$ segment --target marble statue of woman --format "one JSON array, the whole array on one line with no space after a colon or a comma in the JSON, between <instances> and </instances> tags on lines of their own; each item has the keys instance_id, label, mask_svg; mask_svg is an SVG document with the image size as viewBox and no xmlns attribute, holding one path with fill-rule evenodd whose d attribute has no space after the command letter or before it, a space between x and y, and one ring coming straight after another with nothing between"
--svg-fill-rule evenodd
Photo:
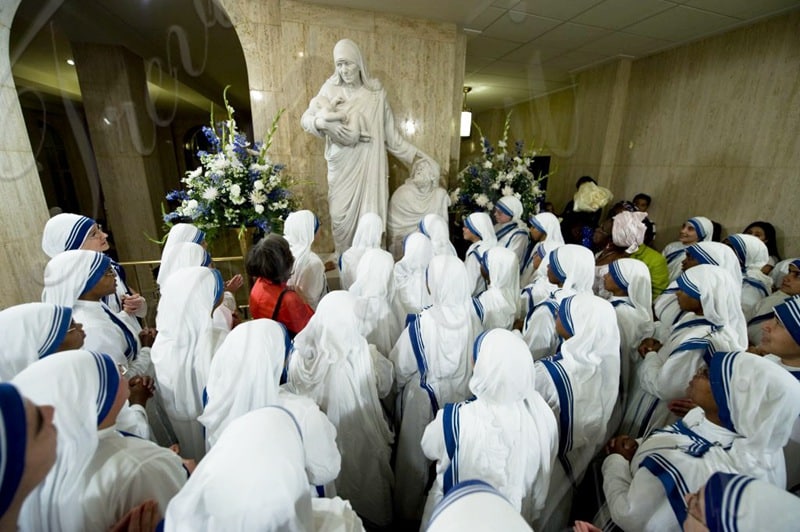
<instances>
[{"instance_id":1,"label":"marble statue of woman","mask_svg":"<svg viewBox=\"0 0 800 532\"><path fill-rule=\"evenodd\" d=\"M440 186L440 167L433 159L422 158L413 163L410 177L392 194L389 204L388 218L387 222L389 249L396 259L401 258L403 251L402 241L407 235L417 230L419 222L428 214L436 214L447 220L448 216L447 210L451 200L446 190Z\"/></svg>"},{"instance_id":2,"label":"marble statue of woman","mask_svg":"<svg viewBox=\"0 0 800 532\"><path fill-rule=\"evenodd\" d=\"M328 170L328 199L336 254L340 255L350 246L358 220L363 214L373 212L379 214L385 226L387 216L388 190L388 168L387 151L410 166L417 156L428 157L403 138L395 126L393 113L388 103L386 93L379 81L370 77L360 50L354 42L344 38L336 44L333 51L335 72L324 84L301 118L303 130L325 139L325 154Z\"/></svg>"}]
</instances>

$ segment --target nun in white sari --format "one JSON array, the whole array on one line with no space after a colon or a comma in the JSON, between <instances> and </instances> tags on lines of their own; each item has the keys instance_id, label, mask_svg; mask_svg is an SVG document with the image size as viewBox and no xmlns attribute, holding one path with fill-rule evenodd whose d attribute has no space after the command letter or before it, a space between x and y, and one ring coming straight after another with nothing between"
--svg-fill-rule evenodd
<instances>
[{"instance_id":1,"label":"nun in white sari","mask_svg":"<svg viewBox=\"0 0 800 532\"><path fill-rule=\"evenodd\" d=\"M549 262L547 268L549 281L557 286L543 301L529 299L522 332L534 359L537 360L555 353L561 340L556 332L555 323L559 305L564 298L583 292L591 292L594 279L594 256L590 250L580 245L569 244L557 248L549 254Z\"/></svg>"},{"instance_id":2,"label":"nun in white sari","mask_svg":"<svg viewBox=\"0 0 800 532\"><path fill-rule=\"evenodd\" d=\"M84 349L110 354L117 363L127 365L133 375L146 375L150 370L150 347L142 347L137 333L127 320L122 319L105 304L100 297L90 298L86 295L89 291L112 277L113 268L109 257L99 252L82 250L71 250L59 254L48 262L44 274L43 302L72 307L73 318L82 324L86 335Z\"/></svg>"},{"instance_id":3,"label":"nun in white sari","mask_svg":"<svg viewBox=\"0 0 800 532\"><path fill-rule=\"evenodd\" d=\"M520 264L521 285L524 286L533 282L538 278L537 274L538 268L533 265L533 258L538 251L540 257L544 255L540 249L546 244L550 244L550 250L565 244L561 231L560 223L558 219L554 214L547 212L543 212L530 217L528 221L530 228L530 239L529 246Z\"/></svg>"},{"instance_id":4,"label":"nun in white sari","mask_svg":"<svg viewBox=\"0 0 800 532\"><path fill-rule=\"evenodd\" d=\"M393 275L397 304L404 318L407 314L416 314L431 304L430 294L427 289L426 278L426 272L433 255L433 246L430 239L422 233L415 232L408 235L403 242L403 257L394 266Z\"/></svg>"},{"instance_id":5,"label":"nun in white sari","mask_svg":"<svg viewBox=\"0 0 800 532\"><path fill-rule=\"evenodd\" d=\"M433 256L444 255L457 256L456 251L450 240L449 227L446 219L437 214L427 214L419 223L419 229L421 233L430 238L433 245Z\"/></svg>"},{"instance_id":6,"label":"nun in white sari","mask_svg":"<svg viewBox=\"0 0 800 532\"><path fill-rule=\"evenodd\" d=\"M740 286L742 282L741 267L737 258L730 246L721 243L708 241L709 242L699 242L688 246L685 250L685 257L682 263L683 272L699 264L706 264L719 266L729 273L736 286ZM657 320L655 336L662 342L668 338L673 326L684 316L684 311L680 309L676 296L678 286L676 281L672 281L667 288L654 302L654 313Z\"/></svg>"},{"instance_id":7,"label":"nun in white sari","mask_svg":"<svg viewBox=\"0 0 800 532\"><path fill-rule=\"evenodd\" d=\"M312 499L308 488L307 465L305 461L304 441L309 435L303 434L293 415L282 407L269 406L246 413L231 422L194 472L184 488L170 503L165 514L164 527L165 532L211 530L224 532L245 531L318 531L355 532L363 530L362 524L347 502L340 499Z\"/></svg>"},{"instance_id":8,"label":"nun in white sari","mask_svg":"<svg viewBox=\"0 0 800 532\"><path fill-rule=\"evenodd\" d=\"M380 249L384 227L381 217L374 213L366 213L360 217L353 239L351 247L345 250L339 258L340 284L340 289L347 290L353 283L357 274L358 265L364 253L369 249Z\"/></svg>"},{"instance_id":9,"label":"nun in white sari","mask_svg":"<svg viewBox=\"0 0 800 532\"><path fill-rule=\"evenodd\" d=\"M652 296L650 272L646 265L637 259L623 258L610 263L605 279L605 289L613 294L609 301L615 309L620 336L621 375L620 398L620 409L624 411L637 367L641 358L638 353L638 347L643 339L652 336L654 329L651 300ZM619 424L619 418L617 424L611 423L614 428Z\"/></svg>"},{"instance_id":10,"label":"nun in white sari","mask_svg":"<svg viewBox=\"0 0 800 532\"><path fill-rule=\"evenodd\" d=\"M305 454L305 462L310 484L320 486L333 482L339 473L341 460L336 444L336 429L311 399L293 394L280 386L281 379L285 379L285 364L291 352L291 342L285 327L277 322L265 318L242 323L229 334L215 354L211 364L206 391L207 400L203 413L198 419L205 427L208 449L212 448L232 421L249 412L267 406L278 405L291 412L301 429Z\"/></svg>"},{"instance_id":11,"label":"nun in white sari","mask_svg":"<svg viewBox=\"0 0 800 532\"><path fill-rule=\"evenodd\" d=\"M103 232L102 227L93 219L80 215L69 213L61 213L49 219L44 228L42 238L42 249L51 258L65 251L81 249L91 251L104 252L109 249L107 234ZM133 293L127 285L125 270L114 260L110 261L116 277L116 292L104 298L103 302L121 319L127 322L138 334L139 324L135 318L144 318L147 314L147 303L141 295ZM123 311L123 300L129 297L137 301L135 310Z\"/></svg>"},{"instance_id":12,"label":"nun in white sari","mask_svg":"<svg viewBox=\"0 0 800 532\"><path fill-rule=\"evenodd\" d=\"M202 425L196 420L203 410L202 394L206 384L213 355L224 339L226 331L213 327L212 310L222 302L223 282L219 271L199 266L182 269L180 275L171 276L163 285L156 320L158 334L152 349L152 360L155 367L157 384L166 412L178 438L181 454L185 458L201 459L206 451Z\"/></svg>"},{"instance_id":13,"label":"nun in white sari","mask_svg":"<svg viewBox=\"0 0 800 532\"><path fill-rule=\"evenodd\" d=\"M359 330L355 312L355 298L346 291L334 291L326 295L321 301L316 312L307 325L295 338L295 351L289 360L287 389L313 399L337 429L337 444L342 457L341 471L336 483L337 493L351 501L359 515L378 526L384 526L391 522L391 493L393 477L389 462L393 435L383 414L379 398L389 393L393 379L391 364L385 357L371 349Z\"/></svg>"},{"instance_id":14,"label":"nun in white sari","mask_svg":"<svg viewBox=\"0 0 800 532\"><path fill-rule=\"evenodd\" d=\"M489 330L495 328L511 329L514 323L519 303L519 278L518 265L515 254L511 250L498 246L488 250L484 257L485 269L489 277L489 287L474 299L482 319L484 329Z\"/></svg>"},{"instance_id":15,"label":"nun in white sari","mask_svg":"<svg viewBox=\"0 0 800 532\"><path fill-rule=\"evenodd\" d=\"M162 252L157 281L158 285L162 285L175 270L170 264L177 249L183 243L194 243L205 247L205 233L193 225L185 223L179 223L172 226L166 238Z\"/></svg>"},{"instance_id":16,"label":"nun in white sari","mask_svg":"<svg viewBox=\"0 0 800 532\"><path fill-rule=\"evenodd\" d=\"M395 294L393 280L394 260L389 252L379 249L370 249L365 252L359 263L355 279L348 291L355 297L355 313L361 333L369 343L375 346L381 354L387 357L401 331L403 317L399 316L395 309Z\"/></svg>"},{"instance_id":17,"label":"nun in white sari","mask_svg":"<svg viewBox=\"0 0 800 532\"><path fill-rule=\"evenodd\" d=\"M782 282L772 294L760 300L754 308L753 317L748 320L748 337L750 345L758 346L761 342L762 338L762 328L765 323L773 318L774 314L773 309L787 300L800 294L800 259L794 259L789 265L789 274L783 277Z\"/></svg>"},{"instance_id":18,"label":"nun in white sari","mask_svg":"<svg viewBox=\"0 0 800 532\"><path fill-rule=\"evenodd\" d=\"M327 281L325 275L325 266L317 254L313 252L311 248L319 228L319 221L312 211L302 210L289 214L284 223L284 237L289 243L294 260L293 272L286 285L294 290L315 310L320 300L328 291Z\"/></svg>"},{"instance_id":19,"label":"nun in white sari","mask_svg":"<svg viewBox=\"0 0 800 532\"><path fill-rule=\"evenodd\" d=\"M18 524L21 530L78 532L85 529L85 517L81 504L83 486L82 477L98 445L97 427L112 408L119 382L119 376L115 362L106 355L98 355L85 351L68 351L36 362L17 375L12 382L23 395L35 403L55 405L54 423L57 429L57 453L56 462L43 482L33 490L23 505Z\"/></svg>"},{"instance_id":20,"label":"nun in white sari","mask_svg":"<svg viewBox=\"0 0 800 532\"><path fill-rule=\"evenodd\" d=\"M605 524L609 514L614 523L625 530L679 531L687 515L686 496L700 488L714 472L743 473L782 487L785 482L782 448L789 439L793 421L800 415L800 383L776 365L755 355L742 352L714 353L707 370L704 366L691 380L688 393L703 405L692 409L677 423L657 430L643 440L609 443L612 453L603 463L603 486L608 503L597 519L597 524ZM633 456L627 458L617 451L624 446Z\"/></svg>"},{"instance_id":21,"label":"nun in white sari","mask_svg":"<svg viewBox=\"0 0 800 532\"><path fill-rule=\"evenodd\" d=\"M8 381L21 371L38 360L52 354L59 350L67 335L72 319L72 311L70 307L46 303L27 303L10 307L0 312L0 330L3 336L3 341L0 345L0 381Z\"/></svg>"},{"instance_id":22,"label":"nun in white sari","mask_svg":"<svg viewBox=\"0 0 800 532\"><path fill-rule=\"evenodd\" d=\"M502 329L496 329L479 335L474 347L475 367L469 386L477 399L473 401L445 405L425 430L421 444L426 457L437 460L437 476L427 498L423 520L423 530L438 502L461 480L481 479L493 485L530 524L544 509L558 437L556 420L534 384L532 365L528 351L519 335Z\"/></svg>"},{"instance_id":23,"label":"nun in white sari","mask_svg":"<svg viewBox=\"0 0 800 532\"><path fill-rule=\"evenodd\" d=\"M397 387L400 396L398 445L395 465L396 475L395 507L401 519L419 520L424 506L424 493L428 480L430 462L423 453L419 443L425 428L444 404L466 400L469 395L468 383L472 372L472 346L480 325L473 316L466 273L463 263L455 257L447 255L433 257L426 273L431 292L432 305L418 314L410 316L408 325L399 338L390 355L395 368Z\"/></svg>"},{"instance_id":24,"label":"nun in white sari","mask_svg":"<svg viewBox=\"0 0 800 532\"><path fill-rule=\"evenodd\" d=\"M669 272L669 278L670 282L675 281L682 271L682 262L685 257L685 251L687 246L697 242L705 242L712 241L713 231L713 223L707 218L701 216L697 216L687 220L683 225L679 233L679 240L669 244L663 249L662 254L666 259Z\"/></svg>"},{"instance_id":25,"label":"nun in white sari","mask_svg":"<svg viewBox=\"0 0 800 532\"><path fill-rule=\"evenodd\" d=\"M555 249L562 246L563 244L545 242L538 246L533 254L531 265L535 272L531 281L521 289L521 297L518 312L518 317L524 318L532 311L535 305L547 299L551 293L558 289L557 285L550 282L547 272L550 259L550 253ZM522 278L520 282L522 287Z\"/></svg>"},{"instance_id":26,"label":"nun in white sari","mask_svg":"<svg viewBox=\"0 0 800 532\"><path fill-rule=\"evenodd\" d=\"M643 359L640 363L630 401L623 420L622 431L636 437L642 436L674 419L668 407L670 401L684 398L686 384L702 363L705 353L748 348L746 326L739 302L739 292L728 274L718 266L708 265L698 265L684 272L678 279L678 296L683 302L687 311L674 327L668 339L663 345L658 342L642 344Z\"/></svg>"},{"instance_id":27,"label":"nun in white sari","mask_svg":"<svg viewBox=\"0 0 800 532\"><path fill-rule=\"evenodd\" d=\"M771 277L760 270L769 260L769 252L765 243L755 236L744 234L729 235L726 240L735 253L741 265L742 273L741 305L746 319L750 319L755 316L755 308L759 301L772 293L773 282Z\"/></svg>"},{"instance_id":28,"label":"nun in white sari","mask_svg":"<svg viewBox=\"0 0 800 532\"><path fill-rule=\"evenodd\" d=\"M487 287L481 273L485 252L497 245L497 241L491 220L488 214L481 212L470 214L464 221L464 229L465 239L468 233L472 235L468 241L472 242L466 253L464 261L473 295L477 295Z\"/></svg>"},{"instance_id":29,"label":"nun in white sari","mask_svg":"<svg viewBox=\"0 0 800 532\"><path fill-rule=\"evenodd\" d=\"M529 246L530 238L525 223L522 219L524 208L520 200L512 194L499 199L495 206L494 212L497 223L494 228L498 243L497 245L513 251L517 257L517 267L519 272L520 266L525 259L525 255ZM498 215L510 219L505 222L501 222L497 221Z\"/></svg>"},{"instance_id":30,"label":"nun in white sari","mask_svg":"<svg viewBox=\"0 0 800 532\"><path fill-rule=\"evenodd\" d=\"M620 342L615 313L611 303L586 291L564 299L559 306L557 326L564 340L558 354L535 363L536 388L550 407L558 420L559 430L557 463L554 467L544 512L533 528L545 530L561 530L566 526L571 507L573 490L579 485L590 462L606 439L612 414L617 404L620 375Z\"/></svg>"}]
</instances>

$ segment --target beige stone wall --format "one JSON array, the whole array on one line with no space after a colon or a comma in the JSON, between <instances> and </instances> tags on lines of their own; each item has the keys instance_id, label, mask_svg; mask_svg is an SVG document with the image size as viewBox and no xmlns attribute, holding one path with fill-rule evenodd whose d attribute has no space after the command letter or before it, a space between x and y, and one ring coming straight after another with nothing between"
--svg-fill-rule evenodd
<instances>
[{"instance_id":1,"label":"beige stone wall","mask_svg":"<svg viewBox=\"0 0 800 532\"><path fill-rule=\"evenodd\" d=\"M326 165L323 154L325 142L301 130L300 117L327 78L333 73L332 49L339 39L353 39L361 49L371 76L380 79L386 90L398 124L409 117L416 122L417 131L409 140L438 161L446 174L458 159L457 120L460 111L465 42L454 25L363 11L330 7L287 0L272 0L257 3L246 0L221 0L234 25L246 57L251 92L251 105L256 138L262 138L278 108L286 108L272 150L273 160L285 162L288 170L297 180L304 207L314 210L322 221L321 238L316 242L320 251L332 250L327 203ZM408 171L398 161L390 159L391 190L404 181Z\"/></svg>"},{"instance_id":2,"label":"beige stone wall","mask_svg":"<svg viewBox=\"0 0 800 532\"><path fill-rule=\"evenodd\" d=\"M551 180L547 198L560 209L573 193L575 179L588 173L613 190L618 199L630 199L637 192L647 192L655 198L651 212L659 228L658 247L673 240L682 221L694 215L705 215L721 223L726 234L740 231L751 221L762 218L777 226L783 256L800 256L800 226L797 222L797 206L800 196L800 86L800 13L796 12L626 64L623 60L578 74L572 89L513 106L512 138L533 139L551 155L558 174ZM490 139L496 140L501 132L506 109L479 114L476 120ZM462 144L462 167L477 139L477 134Z\"/></svg>"}]
</instances>

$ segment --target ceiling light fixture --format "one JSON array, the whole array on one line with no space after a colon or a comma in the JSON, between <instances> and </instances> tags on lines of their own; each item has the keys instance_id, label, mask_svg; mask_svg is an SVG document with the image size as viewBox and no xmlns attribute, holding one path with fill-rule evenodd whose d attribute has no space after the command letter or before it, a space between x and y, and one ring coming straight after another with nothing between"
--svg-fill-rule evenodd
<instances>
[{"instance_id":1,"label":"ceiling light fixture","mask_svg":"<svg viewBox=\"0 0 800 532\"><path fill-rule=\"evenodd\" d=\"M467 105L467 95L473 88L465 85L463 88L463 102L460 123L460 137L470 137L471 133L472 114Z\"/></svg>"},{"instance_id":2,"label":"ceiling light fixture","mask_svg":"<svg viewBox=\"0 0 800 532\"><path fill-rule=\"evenodd\" d=\"M71 59L67 59L66 62L69 66L73 66L75 65L75 61L74 60L70 58Z\"/></svg>"}]
</instances>

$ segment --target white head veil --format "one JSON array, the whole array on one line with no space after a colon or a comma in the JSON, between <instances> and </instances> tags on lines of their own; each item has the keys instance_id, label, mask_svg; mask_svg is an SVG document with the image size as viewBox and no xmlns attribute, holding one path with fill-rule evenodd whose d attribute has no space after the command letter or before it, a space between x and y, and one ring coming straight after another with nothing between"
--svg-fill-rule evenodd
<instances>
[{"instance_id":1,"label":"white head veil","mask_svg":"<svg viewBox=\"0 0 800 532\"><path fill-rule=\"evenodd\" d=\"M708 480L704 488L705 510L706 524L710 532L725 532L767 530L788 532L795 529L800 519L800 498L793 494L770 483L744 475L716 472Z\"/></svg>"},{"instance_id":2,"label":"white head veil","mask_svg":"<svg viewBox=\"0 0 800 532\"><path fill-rule=\"evenodd\" d=\"M380 248L383 229L383 223L379 215L374 213L365 213L359 220L353 239L352 246L341 255L339 262L342 288L347 289L354 282L359 262L367 249Z\"/></svg>"},{"instance_id":3,"label":"white head veil","mask_svg":"<svg viewBox=\"0 0 800 532\"><path fill-rule=\"evenodd\" d=\"M484 212L471 213L464 221L465 226L475 235L479 238L479 241L474 243L470 246L470 251L480 248L481 253L496 245L497 241L492 222L488 214Z\"/></svg>"},{"instance_id":4,"label":"white head veil","mask_svg":"<svg viewBox=\"0 0 800 532\"><path fill-rule=\"evenodd\" d=\"M765 295L770 295L772 288L772 278L768 275L764 274L760 269L769 261L769 252L766 244L757 237L745 234L736 234L728 236L728 242L739 260L741 267L744 280L751 284L761 285Z\"/></svg>"},{"instance_id":5,"label":"white head veil","mask_svg":"<svg viewBox=\"0 0 800 532\"><path fill-rule=\"evenodd\" d=\"M594 273L595 263L594 256L590 250L580 245L572 244L567 244L551 251L549 261L549 267L562 282L562 288L579 292L591 292L594 280Z\"/></svg>"},{"instance_id":6,"label":"white head veil","mask_svg":"<svg viewBox=\"0 0 800 532\"><path fill-rule=\"evenodd\" d=\"M181 242L172 247L169 255L169 259L161 263L158 276L162 283L174 273L183 268L194 266L203 266L207 267L211 265L211 257L207 251L199 244L192 242Z\"/></svg>"},{"instance_id":7,"label":"white head veil","mask_svg":"<svg viewBox=\"0 0 800 532\"><path fill-rule=\"evenodd\" d=\"M736 469L780 485L785 485L785 470L783 470L783 447L787 444L792 432L794 423L800 414L800 382L782 367L757 355L745 352L716 352L708 362L711 390L718 408L718 415L724 427L744 437L735 441L728 453L736 465ZM782 471L775 471L777 463Z\"/></svg>"},{"instance_id":8,"label":"white head veil","mask_svg":"<svg viewBox=\"0 0 800 532\"><path fill-rule=\"evenodd\" d=\"M0 329L3 333L4 340L0 345L0 381L10 380L16 375L34 362L55 352L63 341L70 326L72 314L71 308L48 303L29 303L10 307L0 312Z\"/></svg>"},{"instance_id":9,"label":"white head veil","mask_svg":"<svg viewBox=\"0 0 800 532\"><path fill-rule=\"evenodd\" d=\"M735 253L731 247L722 243L710 241L694 243L686 248L686 253L694 258L701 264L707 264L716 265L721 267L730 274L735 286L740 286L742 282L741 266Z\"/></svg>"},{"instance_id":10,"label":"white head veil","mask_svg":"<svg viewBox=\"0 0 800 532\"><path fill-rule=\"evenodd\" d=\"M262 531L313 530L312 506L305 469L302 435L296 421L290 413L281 407L270 406L249 412L232 421L221 435L217 443L202 460L184 487L169 503L165 518L165 531L219 530L224 531L258 530Z\"/></svg>"},{"instance_id":11,"label":"white head veil","mask_svg":"<svg viewBox=\"0 0 800 532\"><path fill-rule=\"evenodd\" d=\"M315 313L306 326L294 339L295 351L289 362L289 388L295 392L312 398L328 416L335 426L340 427L343 418L358 413L362 425L374 427L368 434L380 436L380 440L372 443L381 448L393 439L384 419L377 394L377 385L368 344L359 331L358 321L355 316L355 297L346 291L333 291L323 297Z\"/></svg>"},{"instance_id":12,"label":"white head veil","mask_svg":"<svg viewBox=\"0 0 800 532\"><path fill-rule=\"evenodd\" d=\"M638 316L644 321L652 321L652 296L650 272L646 265L640 260L628 258L621 258L609 264L609 272L617 285L628 292L629 300L636 310Z\"/></svg>"},{"instance_id":13,"label":"white head veil","mask_svg":"<svg viewBox=\"0 0 800 532\"><path fill-rule=\"evenodd\" d=\"M216 345L212 313L217 300L222 296L222 278L217 270L197 266L182 269L181 275L169 277L163 285L156 320L158 334L151 351L151 359L155 367L160 393L168 413L180 419L195 420L203 411L201 398Z\"/></svg>"},{"instance_id":14,"label":"white head veil","mask_svg":"<svg viewBox=\"0 0 800 532\"><path fill-rule=\"evenodd\" d=\"M369 249L363 255L358 266L354 283L349 287L349 292L355 296L355 315L359 322L360 330L369 343L374 344L381 353L388 355L392 348L400 332L400 321L393 311L392 304L394 297L393 275L394 261L390 253L380 249Z\"/></svg>"},{"instance_id":15,"label":"white head veil","mask_svg":"<svg viewBox=\"0 0 800 532\"><path fill-rule=\"evenodd\" d=\"M740 299L741 290L734 283L730 276L719 266L700 264L685 271L677 280L678 287L685 293L700 301L703 309L703 317L719 328L711 334L718 340L714 343L718 349L746 349L748 345L746 322L741 308Z\"/></svg>"},{"instance_id":16,"label":"white head veil","mask_svg":"<svg viewBox=\"0 0 800 532\"><path fill-rule=\"evenodd\" d=\"M206 438L210 447L214 445L230 422L250 411L266 406L278 404L279 383L291 345L286 329L279 323L265 318L242 323L231 331L217 350L212 361L206 386L207 400L203 413L198 419L206 428Z\"/></svg>"},{"instance_id":17,"label":"white head veil","mask_svg":"<svg viewBox=\"0 0 800 532\"><path fill-rule=\"evenodd\" d=\"M334 64L339 58L345 58L355 63L359 67L361 80L365 87L372 91L380 90L381 86L380 82L376 79L370 77L362 54L357 44L349 39L342 39L335 44L333 51ZM331 77L330 81L337 85L341 84L342 80L336 69Z\"/></svg>"},{"instance_id":18,"label":"white head veil","mask_svg":"<svg viewBox=\"0 0 800 532\"><path fill-rule=\"evenodd\" d=\"M488 250L485 254L484 261L490 280L488 289L478 297L486 312L497 312L500 318L494 326L510 328L516 315L520 297L518 260L516 254L509 249L497 246ZM508 325L499 325L507 322ZM493 326L487 323L487 327Z\"/></svg>"},{"instance_id":19,"label":"white head veil","mask_svg":"<svg viewBox=\"0 0 800 532\"><path fill-rule=\"evenodd\" d=\"M185 242L192 242L200 245L205 239L205 233L193 225L185 223L178 223L171 227L166 239L161 256L161 263L162 267L171 260L171 254L178 244ZM162 273L162 269L159 267L159 273L157 277L157 283L160 285L166 281L166 276Z\"/></svg>"},{"instance_id":20,"label":"white head veil","mask_svg":"<svg viewBox=\"0 0 800 532\"><path fill-rule=\"evenodd\" d=\"M428 214L420 221L419 226L420 232L429 237L433 245L433 253L435 256L440 255L447 255L456 256L456 252L454 247L450 241L449 232L447 223L440 215L434 214Z\"/></svg>"},{"instance_id":21,"label":"white head veil","mask_svg":"<svg viewBox=\"0 0 800 532\"><path fill-rule=\"evenodd\" d=\"M430 304L430 296L426 286L425 273L433 255L433 247L430 239L423 234L415 231L406 237L403 244L404 252L403 258L394 265L394 281L396 293L403 308L408 313L417 313Z\"/></svg>"},{"instance_id":22,"label":"white head veil","mask_svg":"<svg viewBox=\"0 0 800 532\"><path fill-rule=\"evenodd\" d=\"M475 367L468 386L478 399L462 411L458 448L458 462L473 465L464 469L498 473L489 480L529 517L539 511L543 506L556 446L557 432L555 418L535 389L533 365L528 347L520 335L503 329L495 329L482 334L476 339L474 347ZM533 503L523 502L531 492L535 493ZM459 472L459 480L470 478Z\"/></svg>"},{"instance_id":23,"label":"white head veil","mask_svg":"<svg viewBox=\"0 0 800 532\"><path fill-rule=\"evenodd\" d=\"M294 272L302 271L306 266L311 250L319 223L317 217L309 210L302 210L289 214L284 223L284 237L289 244L294 260Z\"/></svg>"},{"instance_id":24,"label":"white head veil","mask_svg":"<svg viewBox=\"0 0 800 532\"><path fill-rule=\"evenodd\" d=\"M24 530L84 530L84 519L81 507L83 484L82 475L93 456L98 444L97 426L109 413L115 399L120 379L116 364L109 356L80 350L68 351L37 361L17 375L12 382L23 395L35 403L55 405L54 423L57 429L57 455L55 463L46 477L26 499L19 517L19 527Z\"/></svg>"},{"instance_id":25,"label":"white head veil","mask_svg":"<svg viewBox=\"0 0 800 532\"><path fill-rule=\"evenodd\" d=\"M72 307L82 294L96 285L103 276L111 264L111 259L102 253L85 250L70 250L59 254L49 261L45 268L44 277L44 289L42 295L43 302Z\"/></svg>"},{"instance_id":26,"label":"white head veil","mask_svg":"<svg viewBox=\"0 0 800 532\"><path fill-rule=\"evenodd\" d=\"M77 250L83 245L89 232L96 223L93 219L80 215L68 213L61 213L49 219L45 225L42 238L42 249L48 256L52 258L62 252L69 250Z\"/></svg>"},{"instance_id":27,"label":"white head veil","mask_svg":"<svg viewBox=\"0 0 800 532\"><path fill-rule=\"evenodd\" d=\"M506 532L528 532L533 531L514 506L501 494L489 484L481 480L467 480L454 486L435 508L427 527L428 532L461 532L467 530L502 530Z\"/></svg>"},{"instance_id":28,"label":"white head veil","mask_svg":"<svg viewBox=\"0 0 800 532\"><path fill-rule=\"evenodd\" d=\"M553 214L548 212L543 212L531 217L528 222L538 230L545 234L544 242L552 242L556 244L565 244L561 231L560 224L557 217Z\"/></svg>"},{"instance_id":29,"label":"white head veil","mask_svg":"<svg viewBox=\"0 0 800 532\"><path fill-rule=\"evenodd\" d=\"M618 395L620 372L620 342L615 310L609 302L587 291L564 299L559 307L559 318L566 331L573 335L561 344L560 352L563 358L560 362L568 373L572 386L574 419L572 423L571 448L601 444Z\"/></svg>"},{"instance_id":30,"label":"white head veil","mask_svg":"<svg viewBox=\"0 0 800 532\"><path fill-rule=\"evenodd\" d=\"M695 230L698 237L698 241L713 241L713 223L708 218L700 216L689 218L686 223L692 226Z\"/></svg>"}]
</instances>

